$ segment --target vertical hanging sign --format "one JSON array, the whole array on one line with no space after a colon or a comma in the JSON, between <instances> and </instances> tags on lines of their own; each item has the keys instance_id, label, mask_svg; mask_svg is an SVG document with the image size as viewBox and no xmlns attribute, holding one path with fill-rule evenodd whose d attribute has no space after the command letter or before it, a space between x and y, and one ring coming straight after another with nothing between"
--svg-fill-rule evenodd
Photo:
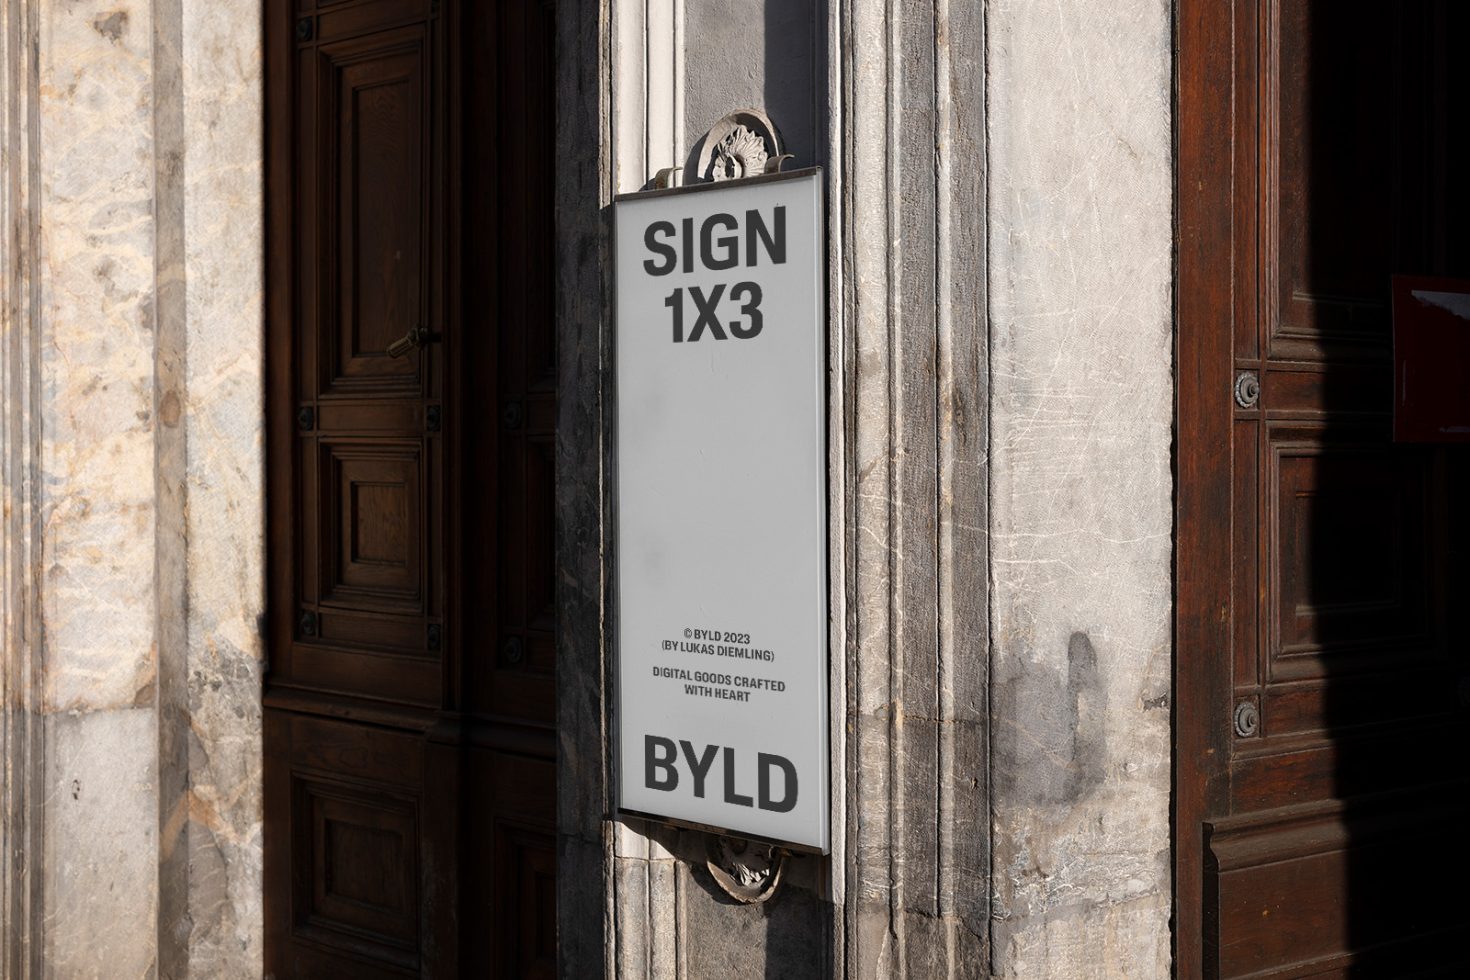
<instances>
[{"instance_id":1,"label":"vertical hanging sign","mask_svg":"<svg viewBox=\"0 0 1470 980\"><path fill-rule=\"evenodd\" d=\"M616 403L617 789L620 810L826 851L829 845L824 225L820 169L620 196L616 201Z\"/></svg>"}]
</instances>

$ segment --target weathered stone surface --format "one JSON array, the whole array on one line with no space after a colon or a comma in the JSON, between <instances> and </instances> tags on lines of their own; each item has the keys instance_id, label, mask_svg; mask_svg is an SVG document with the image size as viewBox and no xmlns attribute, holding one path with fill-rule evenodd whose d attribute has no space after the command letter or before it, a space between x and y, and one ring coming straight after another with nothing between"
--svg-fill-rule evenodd
<instances>
[{"instance_id":1,"label":"weathered stone surface","mask_svg":"<svg viewBox=\"0 0 1470 980\"><path fill-rule=\"evenodd\" d=\"M40 277L42 331L41 518L44 523L42 604L47 642L46 699L49 710L94 710L154 702L153 311L154 307L151 22L149 4L53 3L39 5L39 139L35 146L34 171L40 179Z\"/></svg>"},{"instance_id":2,"label":"weathered stone surface","mask_svg":"<svg viewBox=\"0 0 1470 980\"><path fill-rule=\"evenodd\" d=\"M803 980L832 975L830 967L834 906L822 900L809 889L793 883L785 884L764 904L743 905L719 891L707 869L695 863L678 864L678 887L685 938L680 944L684 959L682 977L715 977L733 980ZM700 941L690 942L695 937L709 937Z\"/></svg>"},{"instance_id":3,"label":"weathered stone surface","mask_svg":"<svg viewBox=\"0 0 1470 980\"><path fill-rule=\"evenodd\" d=\"M42 822L43 853L31 855L43 883L33 911L43 967L52 976L144 976L156 969L158 750L155 541L155 258L152 22L150 4L37 4L37 88L16 90L35 99L28 172L39 182L30 206L39 236L39 256L27 269L41 300L29 328L39 350L39 389L32 404L39 417L41 442L33 463L38 514L40 642L30 643L32 667L43 675L44 752L31 758L44 768L44 800L32 802L28 817Z\"/></svg>"},{"instance_id":4,"label":"weathered stone surface","mask_svg":"<svg viewBox=\"0 0 1470 980\"><path fill-rule=\"evenodd\" d=\"M261 716L260 703L262 641L259 624L264 608L263 357L262 91L259 0L213 0L203 3L181 3L183 246L186 305L186 402L182 416L187 435L187 688L189 748L187 925L191 977L258 976L262 968Z\"/></svg>"},{"instance_id":5,"label":"weathered stone surface","mask_svg":"<svg viewBox=\"0 0 1470 980\"><path fill-rule=\"evenodd\" d=\"M1009 977L1167 976L1169 965L1169 713L1144 704L1169 693L1170 556L1171 316L1170 10L1163 0L1036 5L1015 0L995 0L989 7L990 260L992 421L991 490L993 647L993 973Z\"/></svg>"},{"instance_id":6,"label":"weathered stone surface","mask_svg":"<svg viewBox=\"0 0 1470 980\"><path fill-rule=\"evenodd\" d=\"M604 636L607 562L605 473L605 383L610 374L610 327L604 316L605 211L611 184L611 153L592 150L609 145L610 112L603 30L612 16L608 0L566 0L556 5L557 145L572 148L555 166L555 197L559 220L556 239L556 316L559 359L556 451L557 665L558 782L557 787L557 865L558 969L565 978L597 977L609 974L615 927L612 914L616 887L608 822L607 733L603 678L607 675Z\"/></svg>"},{"instance_id":7,"label":"weathered stone surface","mask_svg":"<svg viewBox=\"0 0 1470 980\"><path fill-rule=\"evenodd\" d=\"M45 853L40 856L44 903L42 960L47 976L62 978L145 978L154 972L157 874L156 713L151 707L50 715L47 726L50 755L47 784Z\"/></svg>"}]
</instances>

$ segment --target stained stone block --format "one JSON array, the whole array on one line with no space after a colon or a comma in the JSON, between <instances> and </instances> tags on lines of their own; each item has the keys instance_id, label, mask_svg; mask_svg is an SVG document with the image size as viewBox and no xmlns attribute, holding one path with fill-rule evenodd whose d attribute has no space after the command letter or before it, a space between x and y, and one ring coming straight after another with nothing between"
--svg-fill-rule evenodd
<instances>
[{"instance_id":1,"label":"stained stone block","mask_svg":"<svg viewBox=\"0 0 1470 980\"><path fill-rule=\"evenodd\" d=\"M47 767L44 842L45 948L43 956L50 976L61 977L145 977L153 970L156 956L157 866L156 715L150 707L52 715L45 728L51 751Z\"/></svg>"}]
</instances>

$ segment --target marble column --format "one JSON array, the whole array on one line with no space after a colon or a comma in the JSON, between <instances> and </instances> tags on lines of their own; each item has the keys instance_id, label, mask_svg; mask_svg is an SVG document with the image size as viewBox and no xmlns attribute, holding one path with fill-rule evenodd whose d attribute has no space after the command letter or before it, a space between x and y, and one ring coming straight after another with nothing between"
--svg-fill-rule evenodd
<instances>
[{"instance_id":1,"label":"marble column","mask_svg":"<svg viewBox=\"0 0 1470 980\"><path fill-rule=\"evenodd\" d=\"M7 976L246 976L260 973L259 630L263 572L261 501L262 408L259 8L255 2L7 0L4 5L4 319L3 374L5 509L5 967Z\"/></svg>"}]
</instances>

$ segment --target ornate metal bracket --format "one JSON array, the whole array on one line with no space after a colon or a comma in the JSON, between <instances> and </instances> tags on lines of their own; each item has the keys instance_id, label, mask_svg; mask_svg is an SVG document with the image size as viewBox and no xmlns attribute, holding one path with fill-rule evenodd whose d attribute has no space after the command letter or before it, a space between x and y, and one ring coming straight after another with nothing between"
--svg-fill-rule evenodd
<instances>
[{"instance_id":1,"label":"ornate metal bracket","mask_svg":"<svg viewBox=\"0 0 1470 980\"><path fill-rule=\"evenodd\" d=\"M700 181L720 181L753 176L769 172L779 172L781 165L791 155L783 154L777 129L767 115L757 109L741 109L728 114L717 122L699 141L691 155L694 179ZM770 169L773 161L776 169Z\"/></svg>"},{"instance_id":2,"label":"ornate metal bracket","mask_svg":"<svg viewBox=\"0 0 1470 980\"><path fill-rule=\"evenodd\" d=\"M729 895L742 903L757 904L767 901L779 887L788 853L780 847L723 836L710 835L709 840L708 868L717 884Z\"/></svg>"}]
</instances>

